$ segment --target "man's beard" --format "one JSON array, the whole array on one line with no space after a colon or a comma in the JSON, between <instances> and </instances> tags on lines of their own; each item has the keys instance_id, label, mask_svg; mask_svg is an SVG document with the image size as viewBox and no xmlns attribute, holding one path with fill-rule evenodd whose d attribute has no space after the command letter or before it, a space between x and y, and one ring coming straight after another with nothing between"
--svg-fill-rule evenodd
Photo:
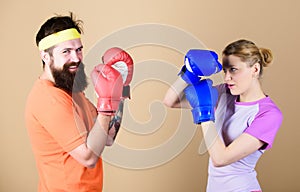
<instances>
[{"instance_id":1,"label":"man's beard","mask_svg":"<svg viewBox=\"0 0 300 192\"><path fill-rule=\"evenodd\" d=\"M75 93L80 92L85 90L88 84L87 81L86 75L84 69L84 64L82 63L76 63L72 62L72 63L65 64L62 69L56 69L51 63L50 68L55 82L55 86L69 93ZM70 72L69 67L72 66L78 66L78 70L74 72Z\"/></svg>"}]
</instances>

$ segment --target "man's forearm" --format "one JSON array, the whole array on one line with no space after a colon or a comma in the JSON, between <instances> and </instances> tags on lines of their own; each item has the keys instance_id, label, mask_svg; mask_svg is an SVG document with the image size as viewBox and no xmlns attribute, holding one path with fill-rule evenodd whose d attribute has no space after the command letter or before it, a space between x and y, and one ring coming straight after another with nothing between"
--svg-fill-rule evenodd
<instances>
[{"instance_id":1,"label":"man's forearm","mask_svg":"<svg viewBox=\"0 0 300 192\"><path fill-rule=\"evenodd\" d=\"M108 133L109 137L108 137L106 145L109 146L111 146L113 143L117 135L120 128L123 116L124 100L121 100L119 104L118 110L117 111L115 115L112 119L109 124L109 129Z\"/></svg>"},{"instance_id":2,"label":"man's forearm","mask_svg":"<svg viewBox=\"0 0 300 192\"><path fill-rule=\"evenodd\" d=\"M112 117L100 114L99 114L92 129L89 133L87 139L87 145L89 149L93 151L93 153L97 155L98 157L101 156L103 150L106 144L107 140L109 124L111 118Z\"/></svg>"}]
</instances>

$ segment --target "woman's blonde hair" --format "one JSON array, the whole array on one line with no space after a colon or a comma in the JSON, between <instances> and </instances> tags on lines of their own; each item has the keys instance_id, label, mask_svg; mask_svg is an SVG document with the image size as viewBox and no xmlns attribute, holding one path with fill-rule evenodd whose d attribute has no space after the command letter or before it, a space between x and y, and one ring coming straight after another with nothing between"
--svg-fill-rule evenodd
<instances>
[{"instance_id":1,"label":"woman's blonde hair","mask_svg":"<svg viewBox=\"0 0 300 192\"><path fill-rule=\"evenodd\" d=\"M248 40L242 39L233 42L226 46L222 53L224 57L225 56L233 55L239 57L244 62L245 62L251 67L256 63L260 63L260 71L259 76L261 77L263 73L263 69L264 67L268 67L272 62L273 61L273 57L272 53L270 49L262 48L257 47L254 43Z\"/></svg>"}]
</instances>

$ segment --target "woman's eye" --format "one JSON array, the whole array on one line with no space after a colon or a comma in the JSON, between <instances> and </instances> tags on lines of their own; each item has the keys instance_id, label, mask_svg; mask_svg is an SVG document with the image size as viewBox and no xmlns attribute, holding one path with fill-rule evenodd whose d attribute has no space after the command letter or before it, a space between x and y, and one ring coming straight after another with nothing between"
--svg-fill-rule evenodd
<instances>
[{"instance_id":1,"label":"woman's eye","mask_svg":"<svg viewBox=\"0 0 300 192\"><path fill-rule=\"evenodd\" d=\"M226 75L227 72L232 73L238 72L236 71L239 69L235 68L226 68L228 69L223 68L223 71Z\"/></svg>"},{"instance_id":2,"label":"woman's eye","mask_svg":"<svg viewBox=\"0 0 300 192\"><path fill-rule=\"evenodd\" d=\"M234 72L238 69L235 68L230 68L230 72Z\"/></svg>"}]
</instances>

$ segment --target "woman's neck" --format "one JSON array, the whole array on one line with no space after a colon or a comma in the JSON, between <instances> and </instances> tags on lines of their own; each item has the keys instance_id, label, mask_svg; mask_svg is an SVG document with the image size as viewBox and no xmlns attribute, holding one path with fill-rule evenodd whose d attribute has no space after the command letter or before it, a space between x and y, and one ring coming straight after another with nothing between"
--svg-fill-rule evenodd
<instances>
[{"instance_id":1,"label":"woman's neck","mask_svg":"<svg viewBox=\"0 0 300 192\"><path fill-rule=\"evenodd\" d=\"M239 95L238 100L240 102L253 102L261 99L266 97L266 96L263 91L262 89L259 81L256 82L245 92Z\"/></svg>"}]
</instances>

